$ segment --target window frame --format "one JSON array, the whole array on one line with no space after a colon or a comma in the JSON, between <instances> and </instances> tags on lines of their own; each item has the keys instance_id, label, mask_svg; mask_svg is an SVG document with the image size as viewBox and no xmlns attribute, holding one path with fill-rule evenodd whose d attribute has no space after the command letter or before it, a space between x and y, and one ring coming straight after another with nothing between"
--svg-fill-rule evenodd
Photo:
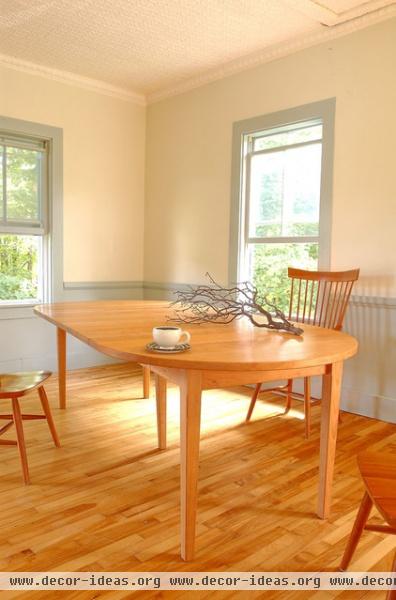
<instances>
[{"instance_id":1,"label":"window frame","mask_svg":"<svg viewBox=\"0 0 396 600\"><path fill-rule=\"evenodd\" d=\"M325 270L330 268L331 223L332 215L332 189L334 144L335 98L321 101L237 122L233 126L232 162L231 200L230 223L229 284L233 284L244 279L247 250L249 244L256 243L301 243L318 242L319 248L318 268ZM316 121L320 121L323 127L321 145L322 143L319 231L317 236L263 237L254 238L249 236L248 207L246 202L247 170L246 166L247 160L251 160L246 146L248 138L267 130L292 127ZM286 146L279 148L283 150Z\"/></svg>"},{"instance_id":2,"label":"window frame","mask_svg":"<svg viewBox=\"0 0 396 600\"><path fill-rule=\"evenodd\" d=\"M47 206L43 213L42 233L35 232L35 227L18 225L8 228L2 227L2 233L26 235L39 235L43 241L42 263L40 267L45 273L43 280L43 303L62 299L63 283L63 224L62 220L63 204L63 133L62 129L48 125L6 117L0 115L0 137L14 137L39 139L45 141L47 148L47 171L45 175L47 190ZM14 318L31 316L22 310L37 305L37 301L27 299L0 303L0 318Z\"/></svg>"}]
</instances>

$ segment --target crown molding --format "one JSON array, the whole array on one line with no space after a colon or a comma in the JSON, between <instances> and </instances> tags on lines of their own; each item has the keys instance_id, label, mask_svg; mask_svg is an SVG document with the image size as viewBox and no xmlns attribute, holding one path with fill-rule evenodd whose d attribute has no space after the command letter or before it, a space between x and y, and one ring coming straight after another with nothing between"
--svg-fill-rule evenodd
<instances>
[{"instance_id":1,"label":"crown molding","mask_svg":"<svg viewBox=\"0 0 396 600\"><path fill-rule=\"evenodd\" d=\"M146 97L148 105L192 90L205 85L241 72L284 57L305 49L360 30L396 16L396 6L395 4L331 27L323 25L323 29L317 33L306 35L289 42L278 44L228 63L219 68L213 69L162 90L148 94Z\"/></svg>"},{"instance_id":2,"label":"crown molding","mask_svg":"<svg viewBox=\"0 0 396 600\"><path fill-rule=\"evenodd\" d=\"M24 72L31 75L40 76L58 82L75 86L97 93L112 97L144 106L146 105L146 100L145 95L137 92L112 85L103 81L82 76L66 71L59 70L9 56L0 53L0 66Z\"/></svg>"}]
</instances>

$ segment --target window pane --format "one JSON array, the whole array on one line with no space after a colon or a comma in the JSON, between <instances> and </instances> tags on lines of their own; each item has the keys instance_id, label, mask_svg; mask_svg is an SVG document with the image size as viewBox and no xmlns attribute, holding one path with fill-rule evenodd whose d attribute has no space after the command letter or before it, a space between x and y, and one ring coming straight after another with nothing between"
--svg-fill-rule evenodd
<instances>
[{"instance_id":1,"label":"window pane","mask_svg":"<svg viewBox=\"0 0 396 600\"><path fill-rule=\"evenodd\" d=\"M316 125L298 129L294 129L287 131L270 134L261 137L255 137L253 141L253 150L256 151L304 142L322 139L322 125Z\"/></svg>"},{"instance_id":2,"label":"window pane","mask_svg":"<svg viewBox=\"0 0 396 600\"><path fill-rule=\"evenodd\" d=\"M37 151L10 147L6 147L7 163L7 218L10 220L32 220L37 221L40 219L39 190L40 183L41 159L41 153Z\"/></svg>"},{"instance_id":3,"label":"window pane","mask_svg":"<svg viewBox=\"0 0 396 600\"><path fill-rule=\"evenodd\" d=\"M287 274L287 270L289 266L313 270L317 270L318 266L318 243L300 243L278 244L264 243L266 244L250 244L248 248L248 279L254 283L262 295L273 301L279 308L287 313L289 306L290 282Z\"/></svg>"},{"instance_id":4,"label":"window pane","mask_svg":"<svg viewBox=\"0 0 396 600\"><path fill-rule=\"evenodd\" d=\"M321 175L321 144L295 148L277 152L252 156L251 162L249 188L250 198L249 223L249 237L298 236L315 236L319 234L320 185Z\"/></svg>"},{"instance_id":5,"label":"window pane","mask_svg":"<svg viewBox=\"0 0 396 600\"><path fill-rule=\"evenodd\" d=\"M7 235L0 235L0 301L9 301L35 299L39 299L40 295L39 274L39 269L41 249L41 238L37 236Z\"/></svg>"}]
</instances>

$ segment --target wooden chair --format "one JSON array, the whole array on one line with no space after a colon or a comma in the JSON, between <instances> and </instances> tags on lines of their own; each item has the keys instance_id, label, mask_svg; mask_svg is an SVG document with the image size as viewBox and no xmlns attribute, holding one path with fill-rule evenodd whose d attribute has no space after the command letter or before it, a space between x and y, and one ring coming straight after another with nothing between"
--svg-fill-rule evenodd
<instances>
[{"instance_id":1,"label":"wooden chair","mask_svg":"<svg viewBox=\"0 0 396 600\"><path fill-rule=\"evenodd\" d=\"M363 531L364 530L396 534L396 455L372 452L366 452L358 456L358 466L366 489L340 565L340 570L347 570ZM366 524L373 506L375 506L388 525ZM387 600L396 600L396 590L389 590ZM396 552L393 561L392 571L396 573Z\"/></svg>"},{"instance_id":2,"label":"wooden chair","mask_svg":"<svg viewBox=\"0 0 396 600\"><path fill-rule=\"evenodd\" d=\"M58 437L45 390L42 383L49 378L52 373L41 371L35 371L33 372L6 374L0 375L0 400L10 399L12 403L12 414L0 414L0 419L10 421L0 428L0 435L6 432L15 423L17 441L11 440L0 440L0 445L17 445L19 450L22 467L24 482L26 485L30 483L22 420L29 420L46 419L54 442L57 447L61 447ZM37 389L44 413L44 415L22 414L20 408L19 399L34 389Z\"/></svg>"},{"instance_id":3,"label":"wooden chair","mask_svg":"<svg viewBox=\"0 0 396 600\"><path fill-rule=\"evenodd\" d=\"M337 330L341 330L354 282L359 278L359 269L339 272L310 271L300 269L288 268L288 275L291 281L291 286L288 318L293 321ZM290 410L292 397L304 398L305 432L306 438L310 436L311 418L311 401L320 402L319 398L311 398L311 392L310 377L304 377L304 395L293 391L293 380L288 380L286 385L263 390L267 392L278 392L287 397L285 413ZM245 421L250 420L262 384L258 383L254 391Z\"/></svg>"}]
</instances>

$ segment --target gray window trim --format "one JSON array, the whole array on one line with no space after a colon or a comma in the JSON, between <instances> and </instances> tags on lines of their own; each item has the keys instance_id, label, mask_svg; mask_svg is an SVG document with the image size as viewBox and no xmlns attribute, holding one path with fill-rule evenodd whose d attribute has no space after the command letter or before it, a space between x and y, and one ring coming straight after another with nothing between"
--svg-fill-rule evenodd
<instances>
[{"instance_id":1,"label":"gray window trim","mask_svg":"<svg viewBox=\"0 0 396 600\"><path fill-rule=\"evenodd\" d=\"M330 269L332 209L333 160L334 150L334 134L336 99L328 99L236 122L233 125L230 223L229 242L229 269L228 278L230 284L238 281L239 275L239 264L244 238L244 218L243 185L242 177L244 154L243 144L244 136L262 130L290 125L302 121L310 121L321 118L323 125L323 133L321 171L321 197L319 239L319 269Z\"/></svg>"},{"instance_id":2,"label":"gray window trim","mask_svg":"<svg viewBox=\"0 0 396 600\"><path fill-rule=\"evenodd\" d=\"M0 115L0 129L11 135L25 135L45 139L48 143L48 214L49 245L47 255L47 263L45 267L47 271L47 286L46 295L48 300L53 301L61 300L63 292L63 129L39 123L16 119ZM27 303L16 304L8 303L0 306L0 311L4 309L9 313L10 309L15 310L16 317L19 310L26 309Z\"/></svg>"}]
</instances>

